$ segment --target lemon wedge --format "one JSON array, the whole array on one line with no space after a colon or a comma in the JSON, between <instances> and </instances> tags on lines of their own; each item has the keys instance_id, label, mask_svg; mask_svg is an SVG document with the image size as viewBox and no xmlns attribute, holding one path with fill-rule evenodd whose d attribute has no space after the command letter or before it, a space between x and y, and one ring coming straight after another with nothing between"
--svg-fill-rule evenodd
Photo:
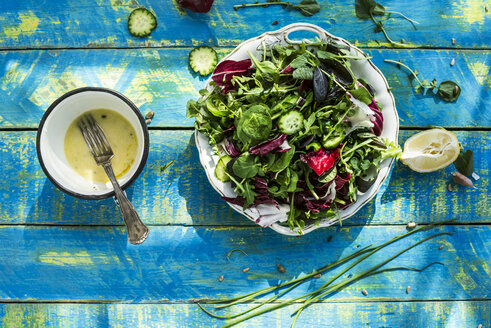
<instances>
[{"instance_id":1,"label":"lemon wedge","mask_svg":"<svg viewBox=\"0 0 491 328\"><path fill-rule=\"evenodd\" d=\"M459 142L454 134L444 129L431 129L416 134L407 139L404 145L404 149L401 157L401 161L415 171L424 173L427 172L432 172L446 167L455 161L459 155L460 151Z\"/></svg>"}]
</instances>

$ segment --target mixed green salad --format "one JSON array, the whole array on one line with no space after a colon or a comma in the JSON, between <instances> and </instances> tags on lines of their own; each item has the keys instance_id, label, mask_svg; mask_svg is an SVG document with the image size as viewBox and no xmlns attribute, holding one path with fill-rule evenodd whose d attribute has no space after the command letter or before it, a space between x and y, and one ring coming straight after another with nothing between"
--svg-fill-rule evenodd
<instances>
[{"instance_id":1,"label":"mixed green salad","mask_svg":"<svg viewBox=\"0 0 491 328\"><path fill-rule=\"evenodd\" d=\"M400 156L400 147L380 137L383 126L382 107L376 102L373 88L361 79L357 79L350 68L350 60L366 60L366 57L353 56L346 46L318 41L314 43L284 46L276 45L268 47L264 44L260 53L256 56L249 52L250 58L240 61L226 60L219 63L214 69L208 89L200 90L200 99L187 102L187 117L195 117L195 129L208 137L210 143L220 158L215 170L216 177L223 182L230 181L236 193L237 197L222 197L228 202L247 208L269 204L278 208L288 206L287 223L291 229L303 229L305 225L323 218L336 217L340 209L344 209L356 201L358 193L366 193L376 179L382 161L386 158ZM279 219L261 221L261 216L256 222L264 226L270 225Z\"/></svg>"}]
</instances>

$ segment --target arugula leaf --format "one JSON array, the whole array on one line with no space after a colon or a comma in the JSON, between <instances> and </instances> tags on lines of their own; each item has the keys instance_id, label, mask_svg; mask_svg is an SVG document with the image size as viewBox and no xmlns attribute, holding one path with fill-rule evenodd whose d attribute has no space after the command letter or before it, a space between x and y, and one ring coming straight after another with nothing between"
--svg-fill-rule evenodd
<instances>
[{"instance_id":1,"label":"arugula leaf","mask_svg":"<svg viewBox=\"0 0 491 328\"><path fill-rule=\"evenodd\" d=\"M455 168L461 173L466 176L471 176L474 171L474 165L473 152L470 150L466 150L465 152L460 154L454 163Z\"/></svg>"}]
</instances>

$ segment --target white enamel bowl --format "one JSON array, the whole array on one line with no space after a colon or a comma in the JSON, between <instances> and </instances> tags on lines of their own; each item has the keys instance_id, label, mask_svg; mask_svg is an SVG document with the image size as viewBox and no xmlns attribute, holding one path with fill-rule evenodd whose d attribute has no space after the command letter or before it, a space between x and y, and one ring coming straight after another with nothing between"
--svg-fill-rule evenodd
<instances>
[{"instance_id":1,"label":"white enamel bowl","mask_svg":"<svg viewBox=\"0 0 491 328\"><path fill-rule=\"evenodd\" d=\"M222 60L241 60L249 58L247 51L251 51L255 56L260 57L264 43L268 46L277 44L282 45L295 44L301 42L290 40L289 34L295 31L307 31L315 33L321 40L345 45L349 47L352 55L364 56L362 51L345 40L330 34L318 26L306 23L295 23L276 31L265 33L242 43ZM387 82L380 70L369 60L369 59L364 60L350 60L351 68L356 77L363 79L371 85L375 92L375 99L383 108L384 123L382 137L397 143L399 127L399 121L394 99ZM223 196L232 197L237 196L230 184L219 181L213 173L219 158L214 153L206 136L197 132L195 136L201 163L205 170L208 178L213 188ZM367 192L358 195L356 202L345 209L339 211L341 220L351 217L377 194L382 184L387 177L394 159L388 159L382 163L377 179ZM264 213L264 207L269 206L272 213L275 209L273 205L260 205L261 209L252 207L244 211L240 205L229 204L233 209L242 214L254 222L261 222L259 210ZM318 225L313 224L305 226L303 233L308 233L318 228L332 225L338 222L338 218L332 219L321 219ZM293 231L288 227L277 222L270 225L273 230L285 235L298 235L298 231ZM281 220L286 221L286 213ZM206 87L209 87L209 79Z\"/></svg>"},{"instance_id":2,"label":"white enamel bowl","mask_svg":"<svg viewBox=\"0 0 491 328\"><path fill-rule=\"evenodd\" d=\"M36 145L39 162L43 170L52 183L61 190L73 196L86 199L102 199L115 195L111 183L96 183L87 181L75 172L68 163L64 151L64 139L69 126L75 119L85 112L95 109L103 108L115 111L127 119L136 132L138 144L137 157L132 166L118 181L123 189L127 187L136 179L143 169L148 156L149 146L149 138L145 121L139 110L128 98L113 90L103 88L85 87L68 92L56 100L48 109L43 116L38 129Z\"/></svg>"}]
</instances>

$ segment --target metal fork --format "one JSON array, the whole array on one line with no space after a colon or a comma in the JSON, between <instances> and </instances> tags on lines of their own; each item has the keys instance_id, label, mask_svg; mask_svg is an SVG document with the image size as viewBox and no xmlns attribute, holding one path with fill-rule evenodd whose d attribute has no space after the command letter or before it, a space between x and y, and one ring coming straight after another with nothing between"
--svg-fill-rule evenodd
<instances>
[{"instance_id":1,"label":"metal fork","mask_svg":"<svg viewBox=\"0 0 491 328\"><path fill-rule=\"evenodd\" d=\"M78 120L77 124L83 136L85 141L97 164L103 167L113 186L119 205L121 213L127 229L128 239L131 244L141 244L147 237L149 232L148 228L144 225L135 209L122 190L115 176L111 163L114 154L110 145L101 127L90 114L85 114Z\"/></svg>"}]
</instances>

